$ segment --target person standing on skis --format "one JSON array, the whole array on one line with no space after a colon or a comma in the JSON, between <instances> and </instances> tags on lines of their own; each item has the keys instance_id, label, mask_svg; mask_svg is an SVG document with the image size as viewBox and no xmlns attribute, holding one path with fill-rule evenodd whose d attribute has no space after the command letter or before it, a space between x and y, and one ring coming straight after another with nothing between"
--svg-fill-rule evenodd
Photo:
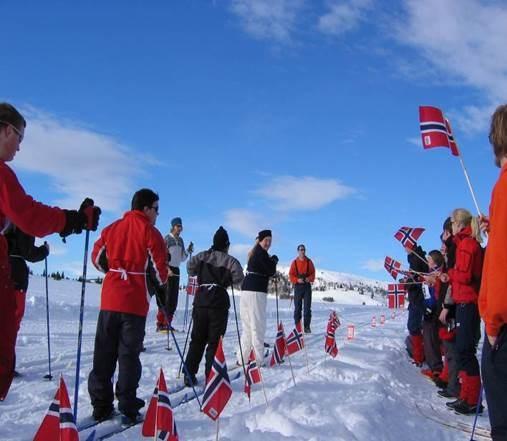
<instances>
[{"instance_id":1,"label":"person standing on skis","mask_svg":"<svg viewBox=\"0 0 507 441\"><path fill-rule=\"evenodd\" d=\"M298 257L292 261L289 273L290 282L294 285L294 321L296 325L301 321L303 304L304 304L304 333L311 333L310 325L311 321L312 284L315 279L315 268L313 262L306 255L306 247L302 244L297 246Z\"/></svg>"},{"instance_id":2,"label":"person standing on skis","mask_svg":"<svg viewBox=\"0 0 507 441\"><path fill-rule=\"evenodd\" d=\"M78 210L65 210L55 207L48 206L34 200L31 196L27 195L19 182L15 173L6 163L13 160L23 140L26 126L26 121L15 107L7 103L0 103L0 336L0 401L4 401L8 393L14 375L15 357L15 346L17 335L16 298L9 260L7 240L3 234L10 223L14 224L27 234L34 236L41 237L54 233L59 233L63 237L73 234L79 234L84 229L96 231L100 215L100 208L94 206L93 200L86 198Z\"/></svg>"}]
</instances>

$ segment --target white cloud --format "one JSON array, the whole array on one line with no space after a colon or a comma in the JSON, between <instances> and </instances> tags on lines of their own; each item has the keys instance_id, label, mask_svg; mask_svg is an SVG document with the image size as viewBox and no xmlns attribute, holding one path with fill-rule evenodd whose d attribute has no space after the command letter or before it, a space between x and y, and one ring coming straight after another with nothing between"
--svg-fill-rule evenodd
<instances>
[{"instance_id":1,"label":"white cloud","mask_svg":"<svg viewBox=\"0 0 507 441\"><path fill-rule=\"evenodd\" d=\"M246 262L248 253L252 247L253 246L253 242L250 244L231 244L229 251L229 254L233 256L239 260L241 262Z\"/></svg>"},{"instance_id":2,"label":"white cloud","mask_svg":"<svg viewBox=\"0 0 507 441\"><path fill-rule=\"evenodd\" d=\"M59 120L53 116L31 109L26 114L28 122L25 139L15 161L15 166L25 170L42 174L49 177L51 186L58 195L57 204L67 208L77 208L83 198L89 196L104 210L116 213L128 205L135 185L135 178L142 174L147 165L153 164L153 160L148 157L136 154L111 136L104 135L74 123Z\"/></svg>"},{"instance_id":3,"label":"white cloud","mask_svg":"<svg viewBox=\"0 0 507 441\"><path fill-rule=\"evenodd\" d=\"M288 43L291 39L291 35L294 31L298 16L304 6L305 0L232 0L231 11L240 18L244 31L257 39L268 40L273 40L279 43Z\"/></svg>"},{"instance_id":4,"label":"white cloud","mask_svg":"<svg viewBox=\"0 0 507 441\"><path fill-rule=\"evenodd\" d=\"M318 28L322 33L338 36L355 29L363 19L365 10L371 6L371 0L349 0L340 2L334 1L329 3L328 12L319 18Z\"/></svg>"},{"instance_id":5,"label":"white cloud","mask_svg":"<svg viewBox=\"0 0 507 441\"><path fill-rule=\"evenodd\" d=\"M374 272L378 272L383 270L384 268L384 263L385 259L370 259L366 261L360 266L364 269Z\"/></svg>"},{"instance_id":6,"label":"white cloud","mask_svg":"<svg viewBox=\"0 0 507 441\"><path fill-rule=\"evenodd\" d=\"M507 40L507 3L498 1L485 2L481 0L429 0L422 2L418 0L406 0L405 5L405 15L397 22L397 37L399 41L412 47L421 55L429 68L437 68L440 73L450 77L459 84L472 87L485 96L481 104L467 107L461 112L461 116L454 119L461 128L470 131L483 130L487 127L488 119L493 108L507 100L507 52L504 47Z\"/></svg>"},{"instance_id":7,"label":"white cloud","mask_svg":"<svg viewBox=\"0 0 507 441\"><path fill-rule=\"evenodd\" d=\"M225 225L229 228L253 239L254 239L259 231L265 228L263 224L262 217L256 213L246 209L230 209L225 214Z\"/></svg>"},{"instance_id":8,"label":"white cloud","mask_svg":"<svg viewBox=\"0 0 507 441\"><path fill-rule=\"evenodd\" d=\"M283 211L300 210L316 210L339 199L344 199L356 193L356 190L333 179L321 179L313 177L304 177L283 176L275 178L270 182L256 191L256 193L264 197L277 203L276 208Z\"/></svg>"}]
</instances>

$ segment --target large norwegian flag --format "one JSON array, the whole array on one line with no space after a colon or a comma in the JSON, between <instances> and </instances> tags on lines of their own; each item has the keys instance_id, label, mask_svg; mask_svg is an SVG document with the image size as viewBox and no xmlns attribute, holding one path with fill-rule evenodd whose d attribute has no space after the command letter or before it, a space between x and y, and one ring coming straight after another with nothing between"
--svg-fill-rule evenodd
<instances>
[{"instance_id":1,"label":"large norwegian flag","mask_svg":"<svg viewBox=\"0 0 507 441\"><path fill-rule=\"evenodd\" d=\"M336 342L335 333L337 328L339 327L340 323L337 316L335 311L331 311L327 326L326 335L325 346L325 350L331 357L335 358L338 354L338 348Z\"/></svg>"},{"instance_id":2,"label":"large norwegian flag","mask_svg":"<svg viewBox=\"0 0 507 441\"><path fill-rule=\"evenodd\" d=\"M414 249L417 244L417 241L422 234L426 230L423 228L413 228L404 226L397 231L394 236L403 246L412 250Z\"/></svg>"},{"instance_id":3,"label":"large norwegian flag","mask_svg":"<svg viewBox=\"0 0 507 441\"><path fill-rule=\"evenodd\" d=\"M255 353L253 349L251 349L247 365L246 370L245 384L244 391L250 399L251 387L253 384L257 384L261 382L261 374L260 369L257 364L255 356Z\"/></svg>"},{"instance_id":4,"label":"large norwegian flag","mask_svg":"<svg viewBox=\"0 0 507 441\"><path fill-rule=\"evenodd\" d=\"M423 146L426 149L441 147L449 148L454 156L459 156L460 154L451 129L450 123L444 116L442 111L436 107L428 106L419 106L420 127Z\"/></svg>"},{"instance_id":5,"label":"large norwegian flag","mask_svg":"<svg viewBox=\"0 0 507 441\"><path fill-rule=\"evenodd\" d=\"M300 320L296 325L292 332L291 332L287 338L287 354L291 355L303 349L304 347L304 341L302 327Z\"/></svg>"},{"instance_id":6,"label":"large norwegian flag","mask_svg":"<svg viewBox=\"0 0 507 441\"><path fill-rule=\"evenodd\" d=\"M396 280L400 271L401 267L401 263L395 260L388 256L386 256L384 264L384 266L388 273Z\"/></svg>"},{"instance_id":7,"label":"large norwegian flag","mask_svg":"<svg viewBox=\"0 0 507 441\"><path fill-rule=\"evenodd\" d=\"M211 370L208 376L206 385L203 396L202 411L208 415L211 419L216 420L224 409L232 394L232 390L227 370L227 367L223 349L222 337L221 336L215 355Z\"/></svg>"},{"instance_id":8,"label":"large norwegian flag","mask_svg":"<svg viewBox=\"0 0 507 441\"><path fill-rule=\"evenodd\" d=\"M147 437L151 437L160 431L168 434L168 440L173 441L177 441L177 437L174 417L164 374L162 368L160 371L156 386L153 393L145 419L143 423L142 432L143 436Z\"/></svg>"},{"instance_id":9,"label":"large norwegian flag","mask_svg":"<svg viewBox=\"0 0 507 441\"><path fill-rule=\"evenodd\" d=\"M406 292L406 288L404 284L388 284L388 309L394 309L403 308L404 304Z\"/></svg>"},{"instance_id":10,"label":"large norwegian flag","mask_svg":"<svg viewBox=\"0 0 507 441\"><path fill-rule=\"evenodd\" d=\"M62 376L60 379L60 383L53 400L34 438L34 441L51 441L55 440L62 441L79 441L79 438L72 411L66 385Z\"/></svg>"},{"instance_id":11,"label":"large norwegian flag","mask_svg":"<svg viewBox=\"0 0 507 441\"><path fill-rule=\"evenodd\" d=\"M270 367L272 367L283 362L284 356L286 352L286 345L287 347L284 330L283 325L281 322L278 325L277 333L274 348L270 362Z\"/></svg>"}]
</instances>

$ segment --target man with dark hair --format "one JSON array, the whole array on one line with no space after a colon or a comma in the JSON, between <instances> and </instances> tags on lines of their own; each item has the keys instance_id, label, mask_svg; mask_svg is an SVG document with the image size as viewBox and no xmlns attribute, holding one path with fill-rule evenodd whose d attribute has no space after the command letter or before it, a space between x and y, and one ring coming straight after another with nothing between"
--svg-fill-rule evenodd
<instances>
[{"instance_id":1,"label":"man with dark hair","mask_svg":"<svg viewBox=\"0 0 507 441\"><path fill-rule=\"evenodd\" d=\"M149 308L150 292L148 285L154 285L157 292L163 290L167 281L167 255L163 238L155 226L159 210L158 195L149 189L141 189L132 198L132 210L124 214L123 218L104 228L94 246L92 254L92 260L95 267L106 274L102 286L100 311L98 319L93 362L93 368L89 376L88 386L93 408L93 417L100 421L109 418L113 413L113 386L111 381L118 361L119 369L115 392L119 402L118 408L127 420L136 421L139 415L139 409L144 406L144 401L136 396L137 390L142 368L139 357L144 338L146 317Z\"/></svg>"},{"instance_id":2,"label":"man with dark hair","mask_svg":"<svg viewBox=\"0 0 507 441\"><path fill-rule=\"evenodd\" d=\"M491 427L491 436L494 441L507 441L507 435L507 276L506 265L507 259L507 104L498 107L492 117L489 139L493 147L496 165L502 169L492 192L489 217L481 217L481 228L488 233L488 243L485 256L479 299L479 306L480 314L485 324L485 335L482 357L482 373Z\"/></svg>"},{"instance_id":3,"label":"man with dark hair","mask_svg":"<svg viewBox=\"0 0 507 441\"><path fill-rule=\"evenodd\" d=\"M199 253L188 262L187 269L189 276L196 276L199 286L194 299L192 316L193 322L189 351L186 360L186 364L190 377L185 374L185 385L196 384L196 375L205 349L206 347L206 359L205 374L207 379L220 338L226 331L230 302L227 288L232 285L240 285L244 278L243 270L238 260L228 254L230 242L227 231L221 226L216 232L213 238L213 244L210 249Z\"/></svg>"},{"instance_id":4,"label":"man with dark hair","mask_svg":"<svg viewBox=\"0 0 507 441\"><path fill-rule=\"evenodd\" d=\"M63 237L73 234L80 234L83 229L96 230L100 214L100 209L94 206L92 199L85 199L78 210L64 210L34 201L32 197L26 194L13 171L6 163L14 159L24 137L26 122L22 115L11 105L7 103L0 103L0 285L0 401L4 400L8 392L14 374L15 356L15 343L17 334L16 315L16 301L8 256L7 242L3 234L10 223L17 225L21 230L30 235L41 237L57 232Z\"/></svg>"},{"instance_id":5,"label":"man with dark hair","mask_svg":"<svg viewBox=\"0 0 507 441\"><path fill-rule=\"evenodd\" d=\"M296 325L301 321L303 304L304 302L304 333L311 333L311 312L312 290L311 284L315 281L315 268L313 262L306 255L306 250L304 245L300 244L297 249L298 251L298 257L292 261L289 273L290 282L294 285L294 320Z\"/></svg>"}]
</instances>

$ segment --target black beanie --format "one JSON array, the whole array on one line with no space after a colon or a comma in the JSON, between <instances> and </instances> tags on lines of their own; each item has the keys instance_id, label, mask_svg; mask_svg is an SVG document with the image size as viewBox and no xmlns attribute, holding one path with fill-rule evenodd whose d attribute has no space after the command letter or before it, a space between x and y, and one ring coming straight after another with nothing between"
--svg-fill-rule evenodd
<instances>
[{"instance_id":1,"label":"black beanie","mask_svg":"<svg viewBox=\"0 0 507 441\"><path fill-rule=\"evenodd\" d=\"M213 249L221 251L225 251L230 244L229 239L229 237L227 232L221 225L218 230L216 232L213 238Z\"/></svg>"},{"instance_id":2,"label":"black beanie","mask_svg":"<svg viewBox=\"0 0 507 441\"><path fill-rule=\"evenodd\" d=\"M258 238L259 242L260 242L267 237L272 237L272 233L271 230L263 230L258 233Z\"/></svg>"}]
</instances>

